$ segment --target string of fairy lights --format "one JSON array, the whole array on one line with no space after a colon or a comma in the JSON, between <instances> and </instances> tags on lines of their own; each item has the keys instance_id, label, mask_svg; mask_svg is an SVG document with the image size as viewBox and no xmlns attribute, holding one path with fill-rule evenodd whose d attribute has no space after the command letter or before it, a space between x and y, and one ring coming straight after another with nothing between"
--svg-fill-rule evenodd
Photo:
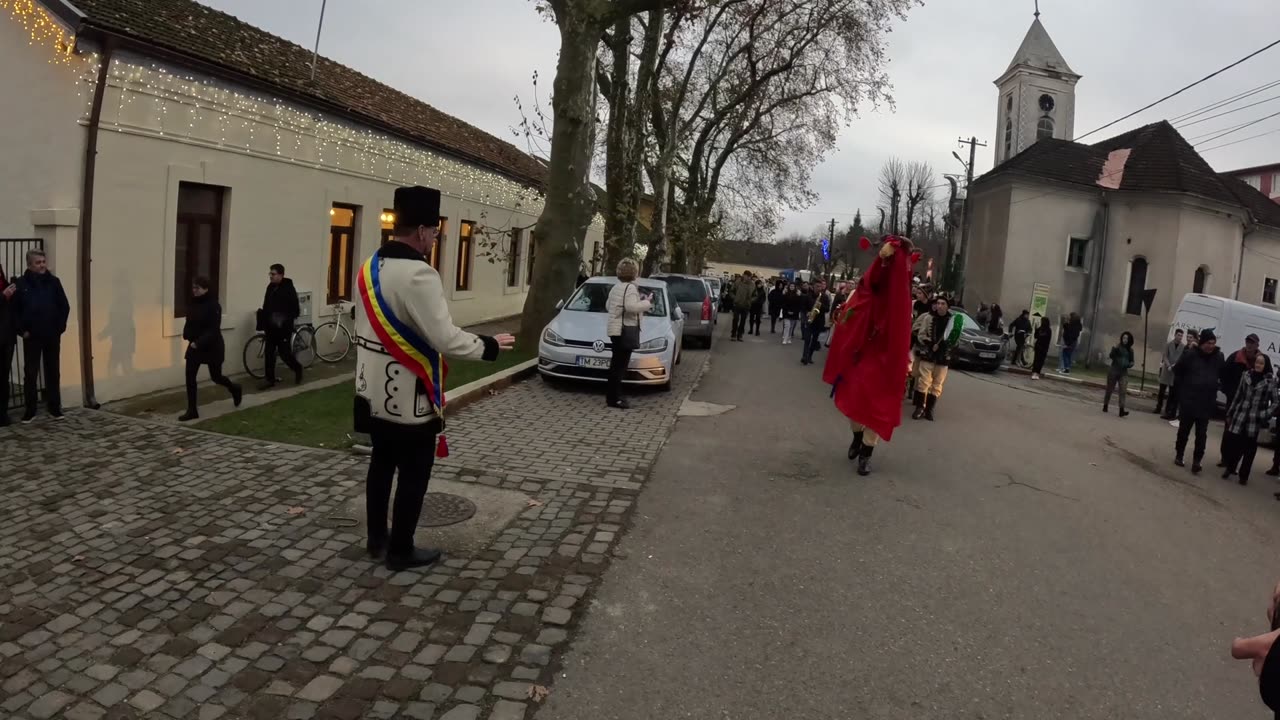
<instances>
[{"instance_id":1,"label":"string of fairy lights","mask_svg":"<svg viewBox=\"0 0 1280 720\"><path fill-rule=\"evenodd\" d=\"M290 163L366 177L397 184L421 183L440 188L447 196L538 216L544 203L538 192L499 174L369 129L334 121L317 112L306 111L271 98L238 92L206 78L177 73L164 66L138 58L117 54L108 73L108 90L99 126L119 132L164 137ZM77 93L86 100L82 122L88 120L89 102L99 70L100 56L92 52L74 53L75 37L33 0L0 0L0 10L5 10L29 33L31 45L42 45L52 51L50 62L78 68Z\"/></svg>"}]
</instances>

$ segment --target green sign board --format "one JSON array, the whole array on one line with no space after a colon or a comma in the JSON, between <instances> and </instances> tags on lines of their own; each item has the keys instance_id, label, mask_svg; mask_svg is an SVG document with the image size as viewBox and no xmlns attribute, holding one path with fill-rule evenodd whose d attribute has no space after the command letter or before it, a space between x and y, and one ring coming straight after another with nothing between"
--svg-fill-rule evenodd
<instances>
[{"instance_id":1,"label":"green sign board","mask_svg":"<svg viewBox=\"0 0 1280 720\"><path fill-rule=\"evenodd\" d=\"M1048 310L1050 286L1042 283L1035 283L1033 287L1033 292L1030 306L1030 310L1033 316L1038 315L1048 318Z\"/></svg>"}]
</instances>

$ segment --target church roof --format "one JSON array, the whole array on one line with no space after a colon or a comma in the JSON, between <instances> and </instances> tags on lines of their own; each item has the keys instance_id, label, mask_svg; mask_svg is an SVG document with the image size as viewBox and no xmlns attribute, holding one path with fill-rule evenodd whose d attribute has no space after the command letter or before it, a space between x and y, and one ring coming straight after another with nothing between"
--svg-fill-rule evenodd
<instances>
[{"instance_id":1,"label":"church roof","mask_svg":"<svg viewBox=\"0 0 1280 720\"><path fill-rule=\"evenodd\" d=\"M1244 208L1260 223L1280 229L1280 206L1244 182L1214 170L1168 121L1158 121L1092 145L1057 139L1040 140L976 180L978 185L1008 174L1028 176L1096 189L1112 189L1120 191L1184 193ZM1103 170L1109 159L1116 161L1113 152L1120 158L1118 169ZM1127 158L1117 151L1127 151Z\"/></svg>"},{"instance_id":2,"label":"church roof","mask_svg":"<svg viewBox=\"0 0 1280 720\"><path fill-rule=\"evenodd\" d=\"M1021 65L1065 74L1076 75L1068 65L1037 16L1030 27L1008 68L1006 73Z\"/></svg>"},{"instance_id":3,"label":"church roof","mask_svg":"<svg viewBox=\"0 0 1280 720\"><path fill-rule=\"evenodd\" d=\"M311 79L312 51L193 0L62 0L79 11L79 31L96 30L123 37L217 75L252 83L322 110L326 110L478 164L527 185L542 187L548 175L544 167L532 156L517 147L401 91L388 86L324 56L320 56L314 83ZM51 7L60 3L42 0Z\"/></svg>"}]
</instances>

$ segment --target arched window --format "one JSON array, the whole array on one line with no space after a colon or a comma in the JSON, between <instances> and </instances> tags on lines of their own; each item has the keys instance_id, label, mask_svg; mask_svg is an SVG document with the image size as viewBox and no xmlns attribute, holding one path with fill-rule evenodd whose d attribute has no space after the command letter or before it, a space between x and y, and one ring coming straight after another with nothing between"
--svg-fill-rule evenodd
<instances>
[{"instance_id":1,"label":"arched window","mask_svg":"<svg viewBox=\"0 0 1280 720\"><path fill-rule=\"evenodd\" d=\"M1047 116L1040 118L1037 129L1037 140L1040 140L1054 137L1054 124L1052 119Z\"/></svg>"},{"instance_id":2,"label":"arched window","mask_svg":"<svg viewBox=\"0 0 1280 720\"><path fill-rule=\"evenodd\" d=\"M1012 119L1007 119L1005 126L1004 149L1004 157L1006 160L1013 156L1012 150L1013 128Z\"/></svg>"},{"instance_id":3,"label":"arched window","mask_svg":"<svg viewBox=\"0 0 1280 720\"><path fill-rule=\"evenodd\" d=\"M1206 293L1208 287L1211 274L1206 266L1201 266L1195 270L1192 293Z\"/></svg>"},{"instance_id":4,"label":"arched window","mask_svg":"<svg viewBox=\"0 0 1280 720\"><path fill-rule=\"evenodd\" d=\"M1143 296L1146 290L1145 283L1147 275L1148 263L1144 257L1135 257L1130 262L1130 268L1125 313L1133 315L1141 315L1143 310Z\"/></svg>"}]
</instances>

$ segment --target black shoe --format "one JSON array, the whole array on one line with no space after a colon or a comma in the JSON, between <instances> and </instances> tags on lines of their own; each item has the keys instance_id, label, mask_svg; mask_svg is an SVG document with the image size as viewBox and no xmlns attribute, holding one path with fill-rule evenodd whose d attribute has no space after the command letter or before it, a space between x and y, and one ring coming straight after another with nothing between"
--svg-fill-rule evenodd
<instances>
[{"instance_id":1,"label":"black shoe","mask_svg":"<svg viewBox=\"0 0 1280 720\"><path fill-rule=\"evenodd\" d=\"M935 395L929 395L926 400L924 418L928 421L934 421L934 410L938 397Z\"/></svg>"},{"instance_id":2,"label":"black shoe","mask_svg":"<svg viewBox=\"0 0 1280 720\"><path fill-rule=\"evenodd\" d=\"M1166 414L1160 416L1161 419L1167 421L1171 421L1177 418L1174 417L1176 416Z\"/></svg>"},{"instance_id":3,"label":"black shoe","mask_svg":"<svg viewBox=\"0 0 1280 720\"><path fill-rule=\"evenodd\" d=\"M1227 479L1233 474L1229 467L1223 471L1222 476L1223 479Z\"/></svg>"},{"instance_id":4,"label":"black shoe","mask_svg":"<svg viewBox=\"0 0 1280 720\"><path fill-rule=\"evenodd\" d=\"M399 571L428 566L433 564L439 560L442 554L440 550L432 549L421 549L415 548L407 554L388 554L386 558L386 567L392 571Z\"/></svg>"},{"instance_id":5,"label":"black shoe","mask_svg":"<svg viewBox=\"0 0 1280 720\"><path fill-rule=\"evenodd\" d=\"M1225 461L1226 460L1220 460L1218 464L1217 463L1217 467L1222 468L1228 467Z\"/></svg>"},{"instance_id":6,"label":"black shoe","mask_svg":"<svg viewBox=\"0 0 1280 720\"><path fill-rule=\"evenodd\" d=\"M189 409L183 414L178 417L178 422L185 422L197 419L199 418L198 412L195 410L191 410Z\"/></svg>"},{"instance_id":7,"label":"black shoe","mask_svg":"<svg viewBox=\"0 0 1280 720\"><path fill-rule=\"evenodd\" d=\"M59 421L64 419L65 417L63 413L60 409L55 409L49 411L50 416L55 420Z\"/></svg>"},{"instance_id":8,"label":"black shoe","mask_svg":"<svg viewBox=\"0 0 1280 720\"><path fill-rule=\"evenodd\" d=\"M864 446L859 455L857 465L857 475L865 477L871 473L870 461L875 447Z\"/></svg>"},{"instance_id":9,"label":"black shoe","mask_svg":"<svg viewBox=\"0 0 1280 720\"><path fill-rule=\"evenodd\" d=\"M370 539L367 545L367 551L371 559L377 560L384 559L387 547L387 539L383 538L378 540Z\"/></svg>"},{"instance_id":10,"label":"black shoe","mask_svg":"<svg viewBox=\"0 0 1280 720\"><path fill-rule=\"evenodd\" d=\"M10 426L12 423L10 419L7 414L0 414L0 428Z\"/></svg>"},{"instance_id":11,"label":"black shoe","mask_svg":"<svg viewBox=\"0 0 1280 720\"><path fill-rule=\"evenodd\" d=\"M1109 413L1109 408L1107 404L1103 404L1102 411L1105 413Z\"/></svg>"},{"instance_id":12,"label":"black shoe","mask_svg":"<svg viewBox=\"0 0 1280 720\"><path fill-rule=\"evenodd\" d=\"M1242 475L1239 479L1239 485L1243 486L1247 486L1248 482L1248 478Z\"/></svg>"},{"instance_id":13,"label":"black shoe","mask_svg":"<svg viewBox=\"0 0 1280 720\"><path fill-rule=\"evenodd\" d=\"M24 424L28 424L32 422L36 416L36 412L31 412L29 411L24 414L21 421Z\"/></svg>"},{"instance_id":14,"label":"black shoe","mask_svg":"<svg viewBox=\"0 0 1280 720\"><path fill-rule=\"evenodd\" d=\"M852 460L858 457L863 446L864 432L856 432L848 451L848 459Z\"/></svg>"},{"instance_id":15,"label":"black shoe","mask_svg":"<svg viewBox=\"0 0 1280 720\"><path fill-rule=\"evenodd\" d=\"M241 406L243 395L243 388L239 385L232 385L230 391L233 401L233 405L237 408Z\"/></svg>"},{"instance_id":16,"label":"black shoe","mask_svg":"<svg viewBox=\"0 0 1280 720\"><path fill-rule=\"evenodd\" d=\"M1118 416L1122 418L1127 417L1130 413L1126 410L1121 410L1119 411Z\"/></svg>"},{"instance_id":17,"label":"black shoe","mask_svg":"<svg viewBox=\"0 0 1280 720\"><path fill-rule=\"evenodd\" d=\"M295 385L299 385L302 384L303 378L303 370L300 366L295 372Z\"/></svg>"},{"instance_id":18,"label":"black shoe","mask_svg":"<svg viewBox=\"0 0 1280 720\"><path fill-rule=\"evenodd\" d=\"M1202 466L1200 462L1193 460L1192 469L1192 474L1199 474L1202 470Z\"/></svg>"},{"instance_id":19,"label":"black shoe","mask_svg":"<svg viewBox=\"0 0 1280 720\"><path fill-rule=\"evenodd\" d=\"M1185 467L1185 462L1184 458L1182 454L1179 454L1175 456L1174 464L1179 467Z\"/></svg>"},{"instance_id":20,"label":"black shoe","mask_svg":"<svg viewBox=\"0 0 1280 720\"><path fill-rule=\"evenodd\" d=\"M607 403L607 407L615 409L623 410L627 410L631 408L631 406L628 401L624 400L618 400L614 402Z\"/></svg>"},{"instance_id":21,"label":"black shoe","mask_svg":"<svg viewBox=\"0 0 1280 720\"><path fill-rule=\"evenodd\" d=\"M275 387L279 382L273 378L269 378L259 385L259 389L264 391Z\"/></svg>"},{"instance_id":22,"label":"black shoe","mask_svg":"<svg viewBox=\"0 0 1280 720\"><path fill-rule=\"evenodd\" d=\"M1274 465L1263 474L1273 477L1280 477L1280 465Z\"/></svg>"}]
</instances>

